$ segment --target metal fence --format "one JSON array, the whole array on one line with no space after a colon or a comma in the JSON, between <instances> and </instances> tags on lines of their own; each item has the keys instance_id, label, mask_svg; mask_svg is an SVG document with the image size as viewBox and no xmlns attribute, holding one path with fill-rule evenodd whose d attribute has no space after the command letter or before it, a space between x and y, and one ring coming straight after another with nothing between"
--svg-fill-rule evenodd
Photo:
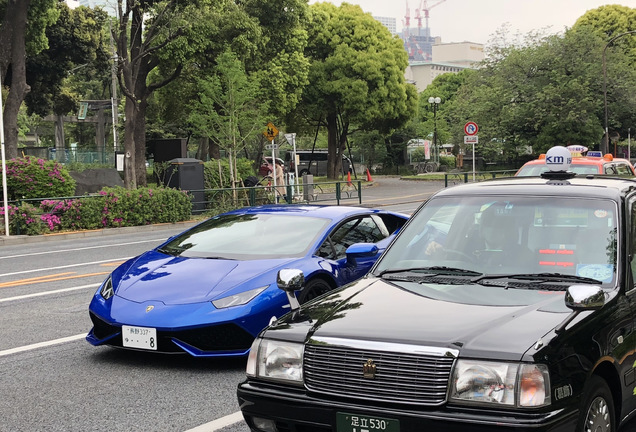
<instances>
[{"instance_id":1,"label":"metal fence","mask_svg":"<svg viewBox=\"0 0 636 432\"><path fill-rule=\"evenodd\" d=\"M343 181L297 184L288 184L284 186L260 185L248 187L194 190L189 191L193 196L198 198L193 199L193 214L202 213L215 209L231 208L279 203L318 203L339 205L344 201L351 201L355 200L358 204L362 204L362 181Z\"/></svg>"},{"instance_id":2,"label":"metal fence","mask_svg":"<svg viewBox=\"0 0 636 432\"><path fill-rule=\"evenodd\" d=\"M460 183L477 182L483 181L500 177L512 177L516 173L517 169L513 170L486 171L480 172L468 172L446 173L444 175L444 179L445 187L455 185Z\"/></svg>"},{"instance_id":3,"label":"metal fence","mask_svg":"<svg viewBox=\"0 0 636 432\"><path fill-rule=\"evenodd\" d=\"M270 185L247 187L216 189L190 190L188 192L191 197L193 206L192 211L193 215L209 213L216 214L236 208L266 204L319 203L334 205L339 205L346 201L354 201L358 204L362 204L362 181L335 181L329 182L298 184L290 184L275 188ZM28 203L34 206L33 220L45 225L47 220L56 213L48 213L44 211L38 211L42 202L47 200L56 201L97 198L99 194L64 197L32 198L9 201L10 206L19 206L24 203ZM0 218L0 232L4 232L4 220ZM19 230L13 234L25 234Z\"/></svg>"}]
</instances>

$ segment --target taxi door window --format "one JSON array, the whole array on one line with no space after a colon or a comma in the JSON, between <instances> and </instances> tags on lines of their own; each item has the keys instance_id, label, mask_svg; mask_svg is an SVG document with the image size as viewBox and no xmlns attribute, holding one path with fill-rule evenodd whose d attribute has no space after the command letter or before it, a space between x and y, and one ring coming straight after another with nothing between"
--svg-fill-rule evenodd
<instances>
[{"instance_id":1,"label":"taxi door window","mask_svg":"<svg viewBox=\"0 0 636 432\"><path fill-rule=\"evenodd\" d=\"M620 163L616 165L616 167L617 173L620 175L633 175L627 164L621 163Z\"/></svg>"},{"instance_id":2,"label":"taxi door window","mask_svg":"<svg viewBox=\"0 0 636 432\"><path fill-rule=\"evenodd\" d=\"M610 174L614 175L618 174L615 166L613 165L606 165L604 166L605 174Z\"/></svg>"},{"instance_id":3,"label":"taxi door window","mask_svg":"<svg viewBox=\"0 0 636 432\"><path fill-rule=\"evenodd\" d=\"M632 276L632 280L633 286L628 286L627 291L633 290L636 286L636 197L632 197L628 202L629 209L631 217L630 218L630 237L628 245L629 245L629 252L630 267Z\"/></svg>"}]
</instances>

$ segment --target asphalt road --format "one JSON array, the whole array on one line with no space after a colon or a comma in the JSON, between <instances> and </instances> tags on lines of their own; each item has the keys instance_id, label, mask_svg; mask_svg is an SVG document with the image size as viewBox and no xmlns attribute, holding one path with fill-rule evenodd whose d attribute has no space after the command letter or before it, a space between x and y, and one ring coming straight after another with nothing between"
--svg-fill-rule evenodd
<instances>
[{"instance_id":1,"label":"asphalt road","mask_svg":"<svg viewBox=\"0 0 636 432\"><path fill-rule=\"evenodd\" d=\"M83 339L91 327L87 306L97 287L112 270L123 261L155 246L194 223L163 225L33 237L15 236L0 238L0 431L214 431L247 431L236 402L236 386L244 377L245 359L202 360L183 355L157 355L92 346ZM363 206L385 206L406 213L411 213L436 186L408 183L410 192L405 192L399 179L386 178L363 190ZM399 198L394 195L399 192L404 196Z\"/></svg>"},{"instance_id":2,"label":"asphalt road","mask_svg":"<svg viewBox=\"0 0 636 432\"><path fill-rule=\"evenodd\" d=\"M0 238L0 432L27 431L127 431L248 432L236 403L236 386L244 377L245 359L213 360L195 359L185 355L161 355L90 346L84 339L91 326L87 308L91 298L100 283L118 264L156 245L193 224L183 223L31 238L23 237ZM443 187L443 182L402 181L396 178L378 178L372 186L364 188L362 205L382 207L410 214L435 191ZM636 430L636 425L629 425L622 432Z\"/></svg>"}]
</instances>

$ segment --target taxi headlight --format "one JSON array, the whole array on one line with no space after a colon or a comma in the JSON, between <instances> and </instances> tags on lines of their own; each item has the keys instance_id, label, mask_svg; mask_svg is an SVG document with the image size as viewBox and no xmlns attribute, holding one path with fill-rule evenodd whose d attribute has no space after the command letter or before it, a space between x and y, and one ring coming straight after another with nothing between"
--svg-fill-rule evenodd
<instances>
[{"instance_id":1,"label":"taxi headlight","mask_svg":"<svg viewBox=\"0 0 636 432\"><path fill-rule=\"evenodd\" d=\"M263 379L282 382L302 384L303 378L302 362L303 358L303 344L264 339L257 338L252 345L248 358L246 373L248 376Z\"/></svg>"},{"instance_id":2,"label":"taxi headlight","mask_svg":"<svg viewBox=\"0 0 636 432\"><path fill-rule=\"evenodd\" d=\"M470 402L523 407L539 407L551 404L549 374L545 365L464 360L458 360L453 372L450 395L450 399L460 402Z\"/></svg>"},{"instance_id":3,"label":"taxi headlight","mask_svg":"<svg viewBox=\"0 0 636 432\"><path fill-rule=\"evenodd\" d=\"M228 307L241 305L246 304L267 288L268 288L268 285L258 288L232 295L219 299L212 301L213 305L218 309L228 308Z\"/></svg>"}]
</instances>

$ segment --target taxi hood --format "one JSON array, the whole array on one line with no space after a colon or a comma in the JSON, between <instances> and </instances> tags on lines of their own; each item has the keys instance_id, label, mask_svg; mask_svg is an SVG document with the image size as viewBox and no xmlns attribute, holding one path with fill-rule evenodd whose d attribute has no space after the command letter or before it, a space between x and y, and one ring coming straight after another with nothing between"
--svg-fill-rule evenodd
<instances>
[{"instance_id":1,"label":"taxi hood","mask_svg":"<svg viewBox=\"0 0 636 432\"><path fill-rule=\"evenodd\" d=\"M396 283L368 277L328 297L316 306L303 309L301 315L312 319L299 321L298 326L306 326L305 335L309 337L327 337L420 345L460 349L462 356L519 361L527 350L561 323L572 312L564 305L564 292L512 289L474 285L438 285L403 282ZM334 306L324 314L326 302Z\"/></svg>"}]
</instances>

